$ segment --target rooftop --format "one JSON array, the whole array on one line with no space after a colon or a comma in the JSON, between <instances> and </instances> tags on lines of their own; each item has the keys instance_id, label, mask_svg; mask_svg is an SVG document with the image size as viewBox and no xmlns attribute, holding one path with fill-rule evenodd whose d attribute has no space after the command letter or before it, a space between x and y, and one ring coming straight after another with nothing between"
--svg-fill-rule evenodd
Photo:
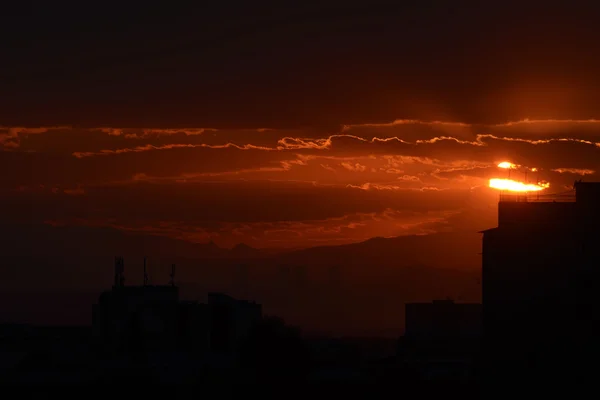
<instances>
[{"instance_id":1,"label":"rooftop","mask_svg":"<svg viewBox=\"0 0 600 400\"><path fill-rule=\"evenodd\" d=\"M501 192L499 198L499 202L576 202L578 198L581 200L586 199L600 200L600 182L588 182L576 181L571 189L565 187L565 191L554 193L542 193L538 192L528 193L521 193Z\"/></svg>"},{"instance_id":2,"label":"rooftop","mask_svg":"<svg viewBox=\"0 0 600 400\"><path fill-rule=\"evenodd\" d=\"M512 194L501 193L499 197L500 202L576 202L576 194L575 190L571 190L564 192L559 193L541 194L537 193L533 194Z\"/></svg>"}]
</instances>

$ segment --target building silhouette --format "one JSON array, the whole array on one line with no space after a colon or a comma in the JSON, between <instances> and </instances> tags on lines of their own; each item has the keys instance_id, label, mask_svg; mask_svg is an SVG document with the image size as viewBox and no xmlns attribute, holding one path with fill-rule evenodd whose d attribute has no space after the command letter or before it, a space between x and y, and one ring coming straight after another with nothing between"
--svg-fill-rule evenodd
<instances>
[{"instance_id":1,"label":"building silhouette","mask_svg":"<svg viewBox=\"0 0 600 400\"><path fill-rule=\"evenodd\" d=\"M479 338L481 331L482 306L478 303L456 303L450 299L445 300L435 300L429 303L407 303L405 306L405 336L427 338L450 337Z\"/></svg>"},{"instance_id":2,"label":"building silhouette","mask_svg":"<svg viewBox=\"0 0 600 400\"><path fill-rule=\"evenodd\" d=\"M584 379L589 370L588 363L595 361L593 333L594 305L597 269L600 261L600 253L597 249L600 242L600 182L576 182L574 196L541 196L535 197L502 195L498 204L498 227L483 231L482 273L484 354L486 376L493 380L517 379L530 381L536 378L547 379Z\"/></svg>"},{"instance_id":3,"label":"building silhouette","mask_svg":"<svg viewBox=\"0 0 600 400\"><path fill-rule=\"evenodd\" d=\"M262 305L248 301L235 299L227 295L219 293L209 293L208 298L208 305L210 312L210 342L211 350L223 354L233 354L238 350L250 333L252 329L262 317Z\"/></svg>"},{"instance_id":4,"label":"building silhouette","mask_svg":"<svg viewBox=\"0 0 600 400\"><path fill-rule=\"evenodd\" d=\"M128 286L124 284L124 275L123 260L118 257L115 262L115 283L111 289L102 293L93 308L93 318L92 331L95 342L105 354L118 355L139 355L146 356L152 353L180 352L199 356L210 354L233 355L250 331L262 318L262 306L253 302L238 300L220 293L209 293L207 304L191 301L181 301L179 289L174 282L174 267L169 285L156 285Z\"/></svg>"},{"instance_id":5,"label":"building silhouette","mask_svg":"<svg viewBox=\"0 0 600 400\"><path fill-rule=\"evenodd\" d=\"M447 379L470 380L475 378L480 347L480 342L482 330L482 305L477 303L456 303L452 300L437 300L427 303L405 303L405 335L399 339L398 356L402 363L418 377L422 379Z\"/></svg>"}]
</instances>

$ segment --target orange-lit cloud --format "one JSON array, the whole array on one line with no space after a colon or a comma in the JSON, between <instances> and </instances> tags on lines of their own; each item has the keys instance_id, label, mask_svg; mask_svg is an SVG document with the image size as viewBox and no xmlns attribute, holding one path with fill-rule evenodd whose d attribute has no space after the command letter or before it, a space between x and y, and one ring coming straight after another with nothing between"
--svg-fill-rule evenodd
<instances>
[{"instance_id":1,"label":"orange-lit cloud","mask_svg":"<svg viewBox=\"0 0 600 400\"><path fill-rule=\"evenodd\" d=\"M46 198L47 210L36 206L35 211L39 215L72 208L74 214L87 215L93 204L116 210L132 210L137 206L122 204L123 196L105 194L101 189L115 185L133 190L131 196L150 187L165 188L144 199L155 198L163 203L170 193L178 193L211 184L248 188L243 194L223 193L214 195L216 199L243 199L250 216L273 213L272 219L324 220L340 212L327 204L344 204L344 213L375 210L383 206L431 209L442 208L453 191L488 193L492 202L485 208L493 211L494 190L540 191L548 187L559 188L572 184L573 175L590 176L600 169L600 125L595 121L519 121L505 124L487 125L434 121L399 120L393 123L347 125L339 130L252 128L242 130L97 128L89 129L14 128L1 131L4 152L0 151L0 166L13 173L0 175L0 191ZM185 201L198 206L179 217L182 221L198 213L197 208L219 210L219 201L202 205L195 194L159 211L155 210L146 217L149 225L159 214L162 221L172 218ZM345 231L362 227L362 221L347 221L337 227L323 227L323 232ZM282 208L293 198L306 199L313 190L323 194L289 205L299 216L287 215ZM496 168L501 161L510 164L512 182L499 180L504 174ZM273 192L291 184L303 188L275 198ZM291 231L283 242L294 237L292 231L302 229L300 224L272 228ZM221 221L234 218L231 209L214 217ZM552 135L544 133L544 126L557 123L565 130L550 129ZM300 235L297 240L323 240L315 236ZM262 193L260 200L247 201L251 193ZM219 232L221 240L232 232ZM216 187L210 186L206 193L215 193ZM532 178L550 183L534 184ZM418 200L412 197L416 192L422 195Z\"/></svg>"},{"instance_id":2,"label":"orange-lit cloud","mask_svg":"<svg viewBox=\"0 0 600 400\"><path fill-rule=\"evenodd\" d=\"M114 155L130 153L137 153L158 150L166 150L186 148L209 148L216 149L235 148L241 150L252 150L250 149L259 150L270 151L275 149L248 144L242 146L231 143L227 143L222 145L192 144L171 144L160 146L147 145L143 146L137 146L133 148L124 148L112 150L101 150L98 152L74 152L73 156L80 158L99 156Z\"/></svg>"},{"instance_id":3,"label":"orange-lit cloud","mask_svg":"<svg viewBox=\"0 0 600 400\"><path fill-rule=\"evenodd\" d=\"M8 127L0 126L0 149L4 148L7 149L14 149L20 147L21 138L28 135L41 134L47 133L53 130L69 129L69 127L60 126L46 127Z\"/></svg>"},{"instance_id":4,"label":"orange-lit cloud","mask_svg":"<svg viewBox=\"0 0 600 400\"><path fill-rule=\"evenodd\" d=\"M383 184L376 184L368 182L360 185L355 185L349 184L345 187L364 190L391 190L400 191L400 190L404 191L408 190L425 191L437 191L444 190L437 187L429 186L425 187L413 188L408 188L400 186L395 185ZM407 179L412 181L412 179Z\"/></svg>"},{"instance_id":5,"label":"orange-lit cloud","mask_svg":"<svg viewBox=\"0 0 600 400\"><path fill-rule=\"evenodd\" d=\"M331 135L326 138L303 138L285 137L278 140L276 144L270 146L249 144L237 144L230 142L219 144L186 144L180 143L176 144L154 145L150 144L128 148L110 149L102 149L98 151L73 152L74 156L79 158L103 155L112 155L136 152L167 150L178 148L211 148L216 149L233 147L243 150L252 149L267 151L298 150L332 150L337 140L346 140L353 141L358 144L384 145L389 144L402 145L417 149L423 146L434 145L445 142L449 142L460 145L483 147L489 146L488 139L503 142L515 142L536 145L555 143L577 143L594 146L600 149L600 143L584 139L570 138L531 139L497 136L490 134L477 134L474 140L465 140L447 136L434 137L429 139L421 139L411 142L402 139L398 137L376 137L366 138L353 135Z\"/></svg>"},{"instance_id":6,"label":"orange-lit cloud","mask_svg":"<svg viewBox=\"0 0 600 400\"><path fill-rule=\"evenodd\" d=\"M216 129L208 128L193 128L171 129L161 129L143 128L139 129L127 128L120 128L105 127L101 128L94 128L90 131L97 131L105 133L111 136L122 136L131 139L137 139L146 138L150 136L171 135L182 133L187 136L200 135L206 132L216 132Z\"/></svg>"},{"instance_id":7,"label":"orange-lit cloud","mask_svg":"<svg viewBox=\"0 0 600 400\"><path fill-rule=\"evenodd\" d=\"M461 127L469 127L472 125L465 123L459 122L437 121L424 121L409 119L398 119L388 123L369 123L365 124L343 125L342 131L347 131L353 128L360 127L392 127L400 125L421 125L438 126Z\"/></svg>"},{"instance_id":8,"label":"orange-lit cloud","mask_svg":"<svg viewBox=\"0 0 600 400\"><path fill-rule=\"evenodd\" d=\"M419 144L433 144L437 142L444 141L450 141L455 142L459 144L462 144L476 146L482 146L486 145L482 141L476 140L475 141L463 140L453 137L443 136L439 136L441 137L435 137L430 139L422 140L418 140L414 143Z\"/></svg>"},{"instance_id":9,"label":"orange-lit cloud","mask_svg":"<svg viewBox=\"0 0 600 400\"><path fill-rule=\"evenodd\" d=\"M341 165L344 168L350 171L357 172L363 172L367 169L366 168L365 166L358 163L353 164L348 162L342 162Z\"/></svg>"},{"instance_id":10,"label":"orange-lit cloud","mask_svg":"<svg viewBox=\"0 0 600 400\"><path fill-rule=\"evenodd\" d=\"M420 182L421 180L419 177L410 175L404 175L399 177L398 176L397 180L408 181L416 182Z\"/></svg>"},{"instance_id":11,"label":"orange-lit cloud","mask_svg":"<svg viewBox=\"0 0 600 400\"><path fill-rule=\"evenodd\" d=\"M335 169L327 164L320 164L320 166L326 170L331 171L329 172L334 172L335 174L336 170Z\"/></svg>"},{"instance_id":12,"label":"orange-lit cloud","mask_svg":"<svg viewBox=\"0 0 600 400\"><path fill-rule=\"evenodd\" d=\"M511 121L504 123L492 125L495 127L513 127L521 125L545 125L549 124L572 125L591 125L600 124L600 120L594 119L583 119L579 120L575 119L566 119L562 120L556 119L525 119L517 121Z\"/></svg>"},{"instance_id":13,"label":"orange-lit cloud","mask_svg":"<svg viewBox=\"0 0 600 400\"><path fill-rule=\"evenodd\" d=\"M560 173L568 173L585 176L586 175L590 175L595 174L595 171L590 169L586 169L568 168L555 168L557 169L552 169L552 171Z\"/></svg>"}]
</instances>

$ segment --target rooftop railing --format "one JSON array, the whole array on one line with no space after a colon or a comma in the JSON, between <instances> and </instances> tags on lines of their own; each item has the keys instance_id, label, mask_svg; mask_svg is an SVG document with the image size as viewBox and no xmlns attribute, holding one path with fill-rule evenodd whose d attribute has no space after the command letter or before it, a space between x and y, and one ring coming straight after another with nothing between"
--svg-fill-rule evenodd
<instances>
[{"instance_id":1,"label":"rooftop railing","mask_svg":"<svg viewBox=\"0 0 600 400\"><path fill-rule=\"evenodd\" d=\"M575 191L568 191L570 192L559 193L545 194L531 193L525 194L503 193L500 194L499 199L500 202L575 202L576 200Z\"/></svg>"}]
</instances>

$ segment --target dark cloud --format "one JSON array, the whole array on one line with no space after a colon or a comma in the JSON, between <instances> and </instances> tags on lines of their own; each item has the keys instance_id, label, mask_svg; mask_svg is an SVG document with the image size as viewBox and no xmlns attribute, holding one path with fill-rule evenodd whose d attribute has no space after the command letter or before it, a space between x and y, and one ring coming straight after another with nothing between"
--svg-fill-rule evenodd
<instances>
[{"instance_id":1,"label":"dark cloud","mask_svg":"<svg viewBox=\"0 0 600 400\"><path fill-rule=\"evenodd\" d=\"M106 6L89 13L78 7L36 5L12 6L3 11L7 21L0 29L2 91L10 93L0 104L0 120L9 125L27 124L172 128L196 127L239 128L325 126L390 121L396 118L496 123L525 118L597 118L599 56L587 50L599 41L595 22L598 6L588 2L584 6L533 1L514 9L512 3L469 2L455 6L441 1L393 3L372 1L312 2L295 6L267 2L268 6L248 5L242 2L181 7ZM28 30L21 29L26 20Z\"/></svg>"},{"instance_id":2,"label":"dark cloud","mask_svg":"<svg viewBox=\"0 0 600 400\"><path fill-rule=\"evenodd\" d=\"M179 220L192 222L213 221L233 222L266 221L292 221L331 218L359 212L381 212L386 209L419 211L419 212L457 208L468 194L463 190L457 190L432 193L419 190L403 190L399 193L385 190L358 190L344 185L332 186L307 183L256 181L172 183L163 184L141 182L133 184L113 186L86 187L85 192L78 196L68 196L61 191L53 192L51 187L35 188L30 191L24 190L4 193L4 201L10 200L15 205L29 201L35 205L34 215L39 218L58 219L88 216L92 218L107 219L125 216L129 219L151 220Z\"/></svg>"}]
</instances>

